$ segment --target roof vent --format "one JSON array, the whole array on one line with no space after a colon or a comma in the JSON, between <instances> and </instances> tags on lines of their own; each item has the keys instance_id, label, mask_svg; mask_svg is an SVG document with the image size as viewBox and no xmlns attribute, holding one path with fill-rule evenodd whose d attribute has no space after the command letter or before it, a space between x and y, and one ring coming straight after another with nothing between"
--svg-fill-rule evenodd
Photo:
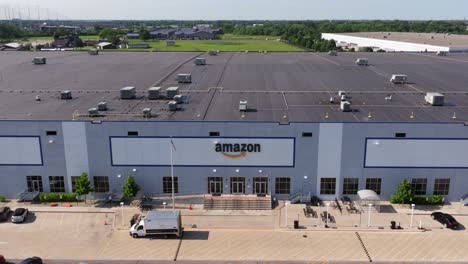
<instances>
[{"instance_id":1,"label":"roof vent","mask_svg":"<svg viewBox=\"0 0 468 264\"><path fill-rule=\"evenodd\" d=\"M72 98L72 96L71 91L64 91L60 92L60 98L63 100L71 100Z\"/></svg>"},{"instance_id":2,"label":"roof vent","mask_svg":"<svg viewBox=\"0 0 468 264\"><path fill-rule=\"evenodd\" d=\"M95 117L99 115L98 109L96 108L90 108L88 111L89 116L91 117Z\"/></svg>"},{"instance_id":3,"label":"roof vent","mask_svg":"<svg viewBox=\"0 0 468 264\"><path fill-rule=\"evenodd\" d=\"M168 110L171 111L177 111L177 102L175 101L170 101L168 104Z\"/></svg>"},{"instance_id":4,"label":"roof vent","mask_svg":"<svg viewBox=\"0 0 468 264\"><path fill-rule=\"evenodd\" d=\"M134 99L136 96L136 92L135 87L125 87L120 90L121 98L122 99Z\"/></svg>"},{"instance_id":5,"label":"roof vent","mask_svg":"<svg viewBox=\"0 0 468 264\"><path fill-rule=\"evenodd\" d=\"M403 84L407 83L407 75L399 74L393 74L390 80L393 84Z\"/></svg>"},{"instance_id":6,"label":"roof vent","mask_svg":"<svg viewBox=\"0 0 468 264\"><path fill-rule=\"evenodd\" d=\"M178 74L176 80L179 83L191 83L191 74Z\"/></svg>"},{"instance_id":7,"label":"roof vent","mask_svg":"<svg viewBox=\"0 0 468 264\"><path fill-rule=\"evenodd\" d=\"M161 87L152 87L148 89L148 97L150 100L154 100L159 99L161 95L160 90L161 92Z\"/></svg>"},{"instance_id":8,"label":"roof vent","mask_svg":"<svg viewBox=\"0 0 468 264\"><path fill-rule=\"evenodd\" d=\"M240 101L239 104L239 111L247 111L247 103L249 102L245 101Z\"/></svg>"},{"instance_id":9,"label":"roof vent","mask_svg":"<svg viewBox=\"0 0 468 264\"><path fill-rule=\"evenodd\" d=\"M183 101L183 95L178 94L174 96L173 99L175 101L179 104L181 104Z\"/></svg>"},{"instance_id":10,"label":"roof vent","mask_svg":"<svg viewBox=\"0 0 468 264\"><path fill-rule=\"evenodd\" d=\"M107 111L108 107L107 109L107 102L102 102L98 103L98 110L101 111Z\"/></svg>"},{"instance_id":11,"label":"roof vent","mask_svg":"<svg viewBox=\"0 0 468 264\"><path fill-rule=\"evenodd\" d=\"M166 89L166 97L169 99L173 99L176 94L177 96L179 88L177 87L170 87Z\"/></svg>"},{"instance_id":12,"label":"roof vent","mask_svg":"<svg viewBox=\"0 0 468 264\"><path fill-rule=\"evenodd\" d=\"M347 101L342 101L340 105L340 108L342 112L350 112L351 110L351 103Z\"/></svg>"},{"instance_id":13,"label":"roof vent","mask_svg":"<svg viewBox=\"0 0 468 264\"><path fill-rule=\"evenodd\" d=\"M144 108L143 111L143 117L148 118L152 117L151 116L151 113L152 109L150 108Z\"/></svg>"},{"instance_id":14,"label":"roof vent","mask_svg":"<svg viewBox=\"0 0 468 264\"><path fill-rule=\"evenodd\" d=\"M44 57L35 57L32 62L34 63L32 64L39 65L46 64L46 58Z\"/></svg>"},{"instance_id":15,"label":"roof vent","mask_svg":"<svg viewBox=\"0 0 468 264\"><path fill-rule=\"evenodd\" d=\"M196 58L194 62L196 66L197 65L206 65L206 59L204 58Z\"/></svg>"},{"instance_id":16,"label":"roof vent","mask_svg":"<svg viewBox=\"0 0 468 264\"><path fill-rule=\"evenodd\" d=\"M439 93L426 93L425 100L425 101L433 106L443 106L444 104L444 95Z\"/></svg>"}]
</instances>

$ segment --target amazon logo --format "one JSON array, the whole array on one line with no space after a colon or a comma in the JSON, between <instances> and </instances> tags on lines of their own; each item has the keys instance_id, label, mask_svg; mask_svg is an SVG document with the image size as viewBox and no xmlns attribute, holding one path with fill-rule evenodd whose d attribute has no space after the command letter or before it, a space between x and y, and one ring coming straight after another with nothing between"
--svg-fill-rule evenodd
<instances>
[{"instance_id":1,"label":"amazon logo","mask_svg":"<svg viewBox=\"0 0 468 264\"><path fill-rule=\"evenodd\" d=\"M215 146L215 151L219 153L222 153L225 157L234 159L236 158L240 158L244 157L249 153L257 153L261 152L261 145L259 144L250 144L240 143L242 144L237 143L231 144L233 143L217 143Z\"/></svg>"}]
</instances>

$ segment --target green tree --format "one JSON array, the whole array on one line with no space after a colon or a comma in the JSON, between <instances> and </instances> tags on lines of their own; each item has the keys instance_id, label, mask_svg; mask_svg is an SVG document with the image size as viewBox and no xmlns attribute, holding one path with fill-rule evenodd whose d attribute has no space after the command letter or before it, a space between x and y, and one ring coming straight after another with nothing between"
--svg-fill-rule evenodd
<instances>
[{"instance_id":1,"label":"green tree","mask_svg":"<svg viewBox=\"0 0 468 264\"><path fill-rule=\"evenodd\" d=\"M413 191L410 183L405 179L399 185L394 196L393 194L390 199L390 202L393 203L405 204L410 202L413 196Z\"/></svg>"},{"instance_id":2,"label":"green tree","mask_svg":"<svg viewBox=\"0 0 468 264\"><path fill-rule=\"evenodd\" d=\"M108 28L104 28L106 29L101 30L99 34L99 37L103 39L105 39L109 42L115 45L118 45L120 41L120 36L121 38L120 32L116 30Z\"/></svg>"},{"instance_id":3,"label":"green tree","mask_svg":"<svg viewBox=\"0 0 468 264\"><path fill-rule=\"evenodd\" d=\"M141 39L145 41L149 39L150 39L150 35L149 31L144 28L142 28L139 32L140 36L140 40Z\"/></svg>"},{"instance_id":4,"label":"green tree","mask_svg":"<svg viewBox=\"0 0 468 264\"><path fill-rule=\"evenodd\" d=\"M127 199L135 197L138 192L141 189L135 181L133 176L129 175L122 189L122 195L124 196L122 197Z\"/></svg>"},{"instance_id":5,"label":"green tree","mask_svg":"<svg viewBox=\"0 0 468 264\"><path fill-rule=\"evenodd\" d=\"M85 195L85 201L86 199L86 195L94 191L94 189L91 185L91 184L88 178L88 174L84 172L83 172L77 180L76 179L75 186L75 193L81 196L81 195Z\"/></svg>"}]
</instances>

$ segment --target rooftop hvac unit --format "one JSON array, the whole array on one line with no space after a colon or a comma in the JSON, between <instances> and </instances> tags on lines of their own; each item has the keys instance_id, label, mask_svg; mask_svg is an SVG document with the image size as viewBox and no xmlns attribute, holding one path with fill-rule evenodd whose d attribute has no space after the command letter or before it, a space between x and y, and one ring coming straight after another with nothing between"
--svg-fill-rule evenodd
<instances>
[{"instance_id":1,"label":"rooftop hvac unit","mask_svg":"<svg viewBox=\"0 0 468 264\"><path fill-rule=\"evenodd\" d=\"M175 95L179 94L178 93L178 89L180 88L176 87L170 87L166 89L166 97L169 99L173 99Z\"/></svg>"},{"instance_id":2,"label":"rooftop hvac unit","mask_svg":"<svg viewBox=\"0 0 468 264\"><path fill-rule=\"evenodd\" d=\"M173 99L175 101L179 104L181 104L183 101L183 95L178 94L174 96Z\"/></svg>"},{"instance_id":3,"label":"rooftop hvac unit","mask_svg":"<svg viewBox=\"0 0 468 264\"><path fill-rule=\"evenodd\" d=\"M333 50L331 52L330 50L328 54L331 56L337 56L337 51Z\"/></svg>"},{"instance_id":4,"label":"rooftop hvac unit","mask_svg":"<svg viewBox=\"0 0 468 264\"><path fill-rule=\"evenodd\" d=\"M403 84L407 83L407 75L399 74L393 74L390 80L390 82L394 83L395 84Z\"/></svg>"},{"instance_id":5,"label":"rooftop hvac unit","mask_svg":"<svg viewBox=\"0 0 468 264\"><path fill-rule=\"evenodd\" d=\"M134 99L136 96L136 91L135 87L125 87L120 90L121 98L122 99Z\"/></svg>"},{"instance_id":6,"label":"rooftop hvac unit","mask_svg":"<svg viewBox=\"0 0 468 264\"><path fill-rule=\"evenodd\" d=\"M209 55L215 56L213 55L218 55L219 51L215 50L211 50L207 53L209 53Z\"/></svg>"},{"instance_id":7,"label":"rooftop hvac unit","mask_svg":"<svg viewBox=\"0 0 468 264\"><path fill-rule=\"evenodd\" d=\"M425 101L433 106L443 106L444 104L444 95L439 93L427 93L425 97Z\"/></svg>"},{"instance_id":8,"label":"rooftop hvac unit","mask_svg":"<svg viewBox=\"0 0 468 264\"><path fill-rule=\"evenodd\" d=\"M33 60L33 64L39 65L46 64L46 58L44 57L35 57Z\"/></svg>"},{"instance_id":9,"label":"rooftop hvac unit","mask_svg":"<svg viewBox=\"0 0 468 264\"><path fill-rule=\"evenodd\" d=\"M206 65L206 59L202 58L196 58L194 62L196 66L197 65Z\"/></svg>"},{"instance_id":10,"label":"rooftop hvac unit","mask_svg":"<svg viewBox=\"0 0 468 264\"><path fill-rule=\"evenodd\" d=\"M101 111L107 111L107 102L102 102L98 103L98 110Z\"/></svg>"},{"instance_id":11,"label":"rooftop hvac unit","mask_svg":"<svg viewBox=\"0 0 468 264\"><path fill-rule=\"evenodd\" d=\"M341 96L346 94L346 92L344 91L340 91L338 92L338 96L342 97Z\"/></svg>"},{"instance_id":12,"label":"rooftop hvac unit","mask_svg":"<svg viewBox=\"0 0 468 264\"><path fill-rule=\"evenodd\" d=\"M178 74L176 80L179 83L191 83L191 74Z\"/></svg>"},{"instance_id":13,"label":"rooftop hvac unit","mask_svg":"<svg viewBox=\"0 0 468 264\"><path fill-rule=\"evenodd\" d=\"M247 111L247 101L240 101L239 104L239 111Z\"/></svg>"},{"instance_id":14,"label":"rooftop hvac unit","mask_svg":"<svg viewBox=\"0 0 468 264\"><path fill-rule=\"evenodd\" d=\"M60 94L60 98L63 100L68 100L72 99L72 96L71 91L62 91Z\"/></svg>"},{"instance_id":15,"label":"rooftop hvac unit","mask_svg":"<svg viewBox=\"0 0 468 264\"><path fill-rule=\"evenodd\" d=\"M91 49L93 50L89 50L88 53L90 55L98 55L99 53L100 52L96 49Z\"/></svg>"},{"instance_id":16,"label":"rooftop hvac unit","mask_svg":"<svg viewBox=\"0 0 468 264\"><path fill-rule=\"evenodd\" d=\"M168 110L171 111L177 111L177 102L175 101L170 101L168 104Z\"/></svg>"},{"instance_id":17,"label":"rooftop hvac unit","mask_svg":"<svg viewBox=\"0 0 468 264\"><path fill-rule=\"evenodd\" d=\"M360 66L368 66L368 59L366 58L358 58L355 63Z\"/></svg>"},{"instance_id":18,"label":"rooftop hvac unit","mask_svg":"<svg viewBox=\"0 0 468 264\"><path fill-rule=\"evenodd\" d=\"M148 89L148 98L151 100L159 99L161 96L161 87L152 87Z\"/></svg>"},{"instance_id":19,"label":"rooftop hvac unit","mask_svg":"<svg viewBox=\"0 0 468 264\"><path fill-rule=\"evenodd\" d=\"M347 112L351 111L351 103L347 101L342 101L340 105L340 108L342 112Z\"/></svg>"},{"instance_id":20,"label":"rooftop hvac unit","mask_svg":"<svg viewBox=\"0 0 468 264\"><path fill-rule=\"evenodd\" d=\"M340 100L341 102L346 101L347 101L347 96L344 94L340 96Z\"/></svg>"},{"instance_id":21,"label":"rooftop hvac unit","mask_svg":"<svg viewBox=\"0 0 468 264\"><path fill-rule=\"evenodd\" d=\"M88 111L89 116L91 117L95 117L99 115L98 109L96 108L90 108Z\"/></svg>"},{"instance_id":22,"label":"rooftop hvac unit","mask_svg":"<svg viewBox=\"0 0 468 264\"><path fill-rule=\"evenodd\" d=\"M438 51L437 54L437 56L446 56L447 54L447 52L443 51Z\"/></svg>"},{"instance_id":23,"label":"rooftop hvac unit","mask_svg":"<svg viewBox=\"0 0 468 264\"><path fill-rule=\"evenodd\" d=\"M148 118L152 117L151 116L151 113L152 109L150 108L144 108L143 111L143 117Z\"/></svg>"}]
</instances>

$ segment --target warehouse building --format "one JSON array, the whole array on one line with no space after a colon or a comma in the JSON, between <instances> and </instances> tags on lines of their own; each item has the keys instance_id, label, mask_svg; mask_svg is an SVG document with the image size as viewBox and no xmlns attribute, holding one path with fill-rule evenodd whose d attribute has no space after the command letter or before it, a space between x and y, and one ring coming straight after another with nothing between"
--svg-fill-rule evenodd
<instances>
[{"instance_id":1,"label":"warehouse building","mask_svg":"<svg viewBox=\"0 0 468 264\"><path fill-rule=\"evenodd\" d=\"M361 47L368 47L373 48L376 50L383 50L391 52L437 52L441 51L446 52L468 52L468 35L459 35L432 33L419 33L397 32L360 32L358 33L322 33L322 38L329 40L333 39L336 41L338 46L357 49Z\"/></svg>"},{"instance_id":2,"label":"warehouse building","mask_svg":"<svg viewBox=\"0 0 468 264\"><path fill-rule=\"evenodd\" d=\"M95 196L119 193L127 175L133 175L146 195L169 195L171 191L171 159L174 170L176 194L251 195L264 195L287 200L296 195L317 195L329 200L345 195L353 197L360 189L371 189L387 200L404 178L412 182L417 194L441 194L449 201L457 201L468 192L468 130L466 123L468 116L468 55L452 54L446 57L415 53L406 54L392 53L366 54L370 66L357 66L354 62L365 54L349 53L332 56L316 53L221 53L217 56L207 56L207 65L196 65L192 62L205 54L195 52L177 53L121 53L113 52L92 56L82 53L22 53L5 51L0 62L1 82L0 105L0 194L14 198L25 192L73 192L75 178L85 171L95 188ZM395 84L389 81L393 74L406 74L407 83ZM47 57L47 65L32 65L31 56ZM191 83L175 83L178 74L191 74ZM341 108L345 101L348 108Z\"/></svg>"}]
</instances>

